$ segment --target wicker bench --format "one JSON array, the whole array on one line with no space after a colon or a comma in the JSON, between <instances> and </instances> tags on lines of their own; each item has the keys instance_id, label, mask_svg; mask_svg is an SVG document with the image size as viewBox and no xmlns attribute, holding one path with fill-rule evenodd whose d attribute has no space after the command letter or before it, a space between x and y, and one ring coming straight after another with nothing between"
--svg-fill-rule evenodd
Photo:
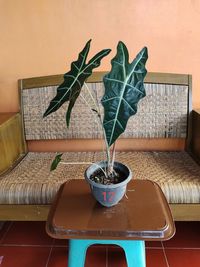
<instances>
[{"instance_id":1,"label":"wicker bench","mask_svg":"<svg viewBox=\"0 0 200 267\"><path fill-rule=\"evenodd\" d=\"M45 220L52 200L61 184L69 179L82 178L86 165L82 164L66 165L60 165L55 171L50 173L49 167L56 151L65 151L64 156L66 162L88 162L100 160L104 157L102 150L103 144L101 133L87 107L80 100L73 111L70 128L67 130L65 125L64 108L44 119L42 117L44 111L48 105L50 99L55 95L56 87L62 80L62 75L24 79L19 81L19 87L21 102L20 114L15 114L13 123L8 124L6 137L1 136L2 143L6 140L8 145L1 157L0 161L6 163L1 166L0 189L0 220ZM200 113L191 109L191 75L148 73L145 82L147 96L139 103L138 112L129 122L127 131L118 142L116 159L129 165L133 171L135 179L151 179L160 185L170 204L175 220L200 220L200 167L199 163L200 157ZM103 72L96 72L86 81L97 93L99 99L103 91L102 80ZM4 159L10 156L9 164ZM10 145L15 139L15 146ZM83 89L83 94L87 95Z\"/></svg>"}]
</instances>

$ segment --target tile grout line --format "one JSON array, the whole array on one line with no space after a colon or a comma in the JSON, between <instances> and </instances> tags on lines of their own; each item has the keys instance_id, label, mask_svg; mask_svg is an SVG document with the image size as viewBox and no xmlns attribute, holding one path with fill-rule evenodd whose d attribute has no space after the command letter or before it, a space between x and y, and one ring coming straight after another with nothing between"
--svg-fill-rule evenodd
<instances>
[{"instance_id":1,"label":"tile grout line","mask_svg":"<svg viewBox=\"0 0 200 267\"><path fill-rule=\"evenodd\" d=\"M108 246L106 244L106 263L105 267L108 267Z\"/></svg>"},{"instance_id":2,"label":"tile grout line","mask_svg":"<svg viewBox=\"0 0 200 267\"><path fill-rule=\"evenodd\" d=\"M200 250L200 248L192 247L179 247L181 248L177 247L165 247L165 250L174 250L172 249L177 250Z\"/></svg>"},{"instance_id":3,"label":"tile grout line","mask_svg":"<svg viewBox=\"0 0 200 267\"><path fill-rule=\"evenodd\" d=\"M149 247L151 246L147 247L149 246L145 247L145 249L149 249L162 250L162 247Z\"/></svg>"},{"instance_id":4,"label":"tile grout line","mask_svg":"<svg viewBox=\"0 0 200 267\"><path fill-rule=\"evenodd\" d=\"M200 250L200 247L164 247L165 250ZM161 250L164 248L160 247L144 247L147 249Z\"/></svg>"},{"instance_id":5,"label":"tile grout line","mask_svg":"<svg viewBox=\"0 0 200 267\"><path fill-rule=\"evenodd\" d=\"M13 222L10 222L10 224L5 232L2 237L0 241L0 245L2 245L5 238L10 229L13 224Z\"/></svg>"},{"instance_id":6,"label":"tile grout line","mask_svg":"<svg viewBox=\"0 0 200 267\"><path fill-rule=\"evenodd\" d=\"M53 247L53 245L50 249L50 250L46 263L45 267L48 267L49 261L52 253Z\"/></svg>"},{"instance_id":7,"label":"tile grout line","mask_svg":"<svg viewBox=\"0 0 200 267\"><path fill-rule=\"evenodd\" d=\"M1 231L6 223L6 221L0 221L0 231Z\"/></svg>"},{"instance_id":8,"label":"tile grout line","mask_svg":"<svg viewBox=\"0 0 200 267\"><path fill-rule=\"evenodd\" d=\"M170 267L168 261L167 257L164 246L162 241L161 240L162 249L163 247L163 252L167 266L168 267Z\"/></svg>"},{"instance_id":9,"label":"tile grout line","mask_svg":"<svg viewBox=\"0 0 200 267\"><path fill-rule=\"evenodd\" d=\"M45 267L49 267L48 266L52 252L54 246L55 240L56 239L53 239L49 253L46 263Z\"/></svg>"},{"instance_id":10,"label":"tile grout line","mask_svg":"<svg viewBox=\"0 0 200 267\"><path fill-rule=\"evenodd\" d=\"M51 245L44 245L40 244L42 245L28 244L15 244L12 243L8 244L0 244L0 247L39 247L50 248L53 246ZM57 247L59 246L54 246ZM59 247L61 247L60 245Z\"/></svg>"},{"instance_id":11,"label":"tile grout line","mask_svg":"<svg viewBox=\"0 0 200 267\"><path fill-rule=\"evenodd\" d=\"M10 223L7 229L4 234L3 234L1 239L0 240L0 245L3 245L3 242L8 232L13 224L13 222L10 222ZM0 266L2 264L4 257L3 255L0 255Z\"/></svg>"}]
</instances>

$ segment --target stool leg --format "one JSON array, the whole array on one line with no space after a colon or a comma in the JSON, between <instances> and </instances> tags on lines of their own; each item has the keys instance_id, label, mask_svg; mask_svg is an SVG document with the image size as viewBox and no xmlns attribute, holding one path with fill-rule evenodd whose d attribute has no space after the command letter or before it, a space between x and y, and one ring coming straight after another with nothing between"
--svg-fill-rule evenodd
<instances>
[{"instance_id":1,"label":"stool leg","mask_svg":"<svg viewBox=\"0 0 200 267\"><path fill-rule=\"evenodd\" d=\"M84 267L86 252L87 252L87 248L92 244L90 241L91 240L81 240L71 239L70 241L69 239L69 244L68 261L68 267Z\"/></svg>"},{"instance_id":2,"label":"stool leg","mask_svg":"<svg viewBox=\"0 0 200 267\"><path fill-rule=\"evenodd\" d=\"M130 267L144 267L146 266L145 253L145 246L144 241L127 241L123 244L121 244L125 252L127 262L127 266Z\"/></svg>"},{"instance_id":3,"label":"stool leg","mask_svg":"<svg viewBox=\"0 0 200 267\"><path fill-rule=\"evenodd\" d=\"M145 259L145 245L144 241L132 240L92 240L74 239L70 239L69 242L68 266L69 267L84 267L86 253L89 246L95 244L114 244L118 245L123 248L126 256L127 264L128 267L144 267L146 266Z\"/></svg>"}]
</instances>

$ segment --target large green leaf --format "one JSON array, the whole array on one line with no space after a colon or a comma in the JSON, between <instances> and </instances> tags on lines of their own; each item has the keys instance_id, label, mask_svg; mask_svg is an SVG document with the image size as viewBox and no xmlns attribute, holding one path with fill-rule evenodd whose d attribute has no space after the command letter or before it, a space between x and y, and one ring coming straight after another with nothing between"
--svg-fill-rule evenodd
<instances>
[{"instance_id":1,"label":"large green leaf","mask_svg":"<svg viewBox=\"0 0 200 267\"><path fill-rule=\"evenodd\" d=\"M81 91L81 89L86 79L92 74L92 70L100 65L101 59L110 53L111 49L106 49L102 50L98 53L86 64L87 56L90 48L90 44L91 40L89 40L86 44L84 48L79 54L77 61L72 62L71 66L71 70L64 75L64 81L57 89L57 93L55 97L51 101L48 107L43 116L45 117L59 109L66 101L69 101L68 109L66 115L66 120L67 126L69 126L70 118L72 109Z\"/></svg>"},{"instance_id":2,"label":"large green leaf","mask_svg":"<svg viewBox=\"0 0 200 267\"><path fill-rule=\"evenodd\" d=\"M104 119L103 123L105 131L108 144L110 146L114 143L119 136L121 134L125 131L128 120L132 115L136 114L137 110L137 105L138 101L146 95L143 81L147 72L145 65L148 57L147 48L145 47L140 51L132 63L129 63L129 56L128 51L124 43L120 41L117 47L117 52L116 56L111 60L112 68L110 72L104 76L105 93L101 101L104 108Z\"/></svg>"}]
</instances>

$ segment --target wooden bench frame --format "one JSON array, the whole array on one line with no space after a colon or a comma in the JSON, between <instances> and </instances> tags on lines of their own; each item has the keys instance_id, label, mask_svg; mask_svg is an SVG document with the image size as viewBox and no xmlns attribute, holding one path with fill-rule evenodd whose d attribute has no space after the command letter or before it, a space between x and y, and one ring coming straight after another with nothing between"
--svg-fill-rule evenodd
<instances>
[{"instance_id":1,"label":"wooden bench frame","mask_svg":"<svg viewBox=\"0 0 200 267\"><path fill-rule=\"evenodd\" d=\"M128 146L126 139L121 139L118 143L117 148L121 150L128 150L132 149L139 150L158 150L162 151L181 150L186 150L198 162L200 162L200 110L192 111L192 89L191 91L192 84L190 75L156 73L148 73L145 81L149 83L177 84L189 86L188 121L188 133L186 139L146 139L128 140ZM66 151L80 151L80 145L87 141L87 146L92 150L99 150L100 146L97 140L67 140L64 144L63 140L49 141L30 141L26 142L24 135L22 108L18 114L0 114L0 123L2 117L8 116L12 120L7 126L6 131L12 131L13 124L16 124L20 131L18 142L13 150L8 146L10 139L6 140L6 151L10 156L12 162L6 162L2 172L8 171L14 167L24 156L29 151L38 151L42 143L44 148L43 151L55 151L60 149L58 147L65 146ZM41 221L46 220L50 205L28 205L0 204L0 220L24 220ZM200 204L170 204L171 209L175 220L184 221L200 221ZM57 85L62 82L63 76L61 75L55 75L46 77L32 78L19 80L19 91L21 92L22 88L31 88L52 85ZM88 80L90 82L102 81L102 78L105 72L98 72L91 76ZM48 146L51 141L52 147ZM20 104L21 102L21 93L20 96ZM12 135L10 137L12 140Z\"/></svg>"}]
</instances>

